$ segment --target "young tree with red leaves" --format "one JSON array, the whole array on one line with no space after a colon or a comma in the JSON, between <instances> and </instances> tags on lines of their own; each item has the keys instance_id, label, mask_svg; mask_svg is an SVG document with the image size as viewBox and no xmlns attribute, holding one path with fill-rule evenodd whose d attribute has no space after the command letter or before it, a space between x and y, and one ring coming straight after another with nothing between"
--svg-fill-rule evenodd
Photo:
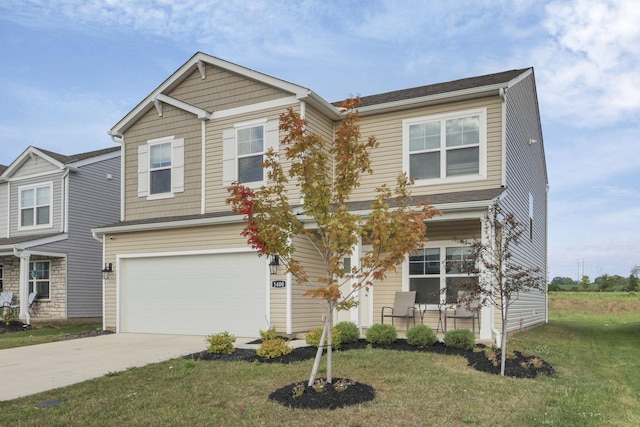
<instances>
[{"instance_id":1,"label":"young tree with red leaves","mask_svg":"<svg viewBox=\"0 0 640 427\"><path fill-rule=\"evenodd\" d=\"M371 212L365 216L351 212L348 205L351 194L359 186L362 175L372 173L370 151L379 145L373 136L361 142L358 110L359 98L345 100L341 105L344 116L332 142L306 130L306 120L290 108L280 116L280 130L284 136L282 140L284 163L290 165L286 174L279 154L271 150L265 154L264 166L269 183L255 191L237 182L229 188L230 196L227 201L235 212L244 216L246 223L242 234L259 255L277 254L285 268L307 289L305 294L322 300L326 306L324 329L308 385L313 385L326 340L327 344L327 382L332 383L332 332L334 310L348 309L356 305L355 293L361 288L373 285L374 281L383 279L387 271L393 270L411 253L422 247L426 239L425 221L438 213L425 202L414 203L411 196L411 180L404 174L400 174L393 189L385 184L376 189L377 195L371 206ZM309 277L304 265L297 259L294 242L297 237L310 243L323 263L325 272L323 277ZM371 249L362 256L351 270L344 270L343 259L351 255L361 236L371 242ZM299 207L292 204L288 194L290 180L298 188L295 197L302 200ZM349 282L354 283L348 292L341 292L341 286ZM300 217L308 218L313 225L306 228Z\"/></svg>"}]
</instances>

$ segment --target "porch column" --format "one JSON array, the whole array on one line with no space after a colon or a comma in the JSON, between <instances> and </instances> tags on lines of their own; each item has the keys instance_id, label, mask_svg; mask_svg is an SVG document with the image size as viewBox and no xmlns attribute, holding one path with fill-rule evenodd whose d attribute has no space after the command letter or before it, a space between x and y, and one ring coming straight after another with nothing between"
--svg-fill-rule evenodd
<instances>
[{"instance_id":1,"label":"porch column","mask_svg":"<svg viewBox=\"0 0 640 427\"><path fill-rule=\"evenodd\" d=\"M31 318L28 305L29 285L29 277L30 273L29 268L30 258L31 254L27 251L16 251L13 253L20 259L19 288L19 304L20 308L19 319L24 323L30 325Z\"/></svg>"},{"instance_id":2,"label":"porch column","mask_svg":"<svg viewBox=\"0 0 640 427\"><path fill-rule=\"evenodd\" d=\"M492 304L487 306L482 306L480 313L480 339L485 340L491 340L492 338L493 327L495 319L495 308ZM495 235L493 226L494 225L487 221L486 216L482 216L480 220L481 222L481 239L482 245L490 245L493 247L495 244ZM486 281L482 279L481 283L486 283ZM484 271L479 274L486 275Z\"/></svg>"}]
</instances>

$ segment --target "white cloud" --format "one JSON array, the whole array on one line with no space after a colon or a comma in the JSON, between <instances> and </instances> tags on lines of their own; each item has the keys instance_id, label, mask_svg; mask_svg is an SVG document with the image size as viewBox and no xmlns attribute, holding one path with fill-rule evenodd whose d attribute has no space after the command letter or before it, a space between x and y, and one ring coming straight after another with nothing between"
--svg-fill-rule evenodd
<instances>
[{"instance_id":1,"label":"white cloud","mask_svg":"<svg viewBox=\"0 0 640 427\"><path fill-rule=\"evenodd\" d=\"M540 65L541 97L553 120L570 120L575 126L596 127L639 117L640 104L640 28L637 24L640 19L640 10L634 0L614 1L591 0L553 1L546 6L547 15L544 23L550 37L547 43L534 51L534 57Z\"/></svg>"}]
</instances>

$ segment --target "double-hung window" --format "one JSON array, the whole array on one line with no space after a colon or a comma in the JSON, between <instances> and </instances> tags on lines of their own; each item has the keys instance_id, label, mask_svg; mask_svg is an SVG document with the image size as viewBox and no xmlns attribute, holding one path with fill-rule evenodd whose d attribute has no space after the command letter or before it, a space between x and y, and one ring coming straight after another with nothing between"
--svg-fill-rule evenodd
<instances>
[{"instance_id":1,"label":"double-hung window","mask_svg":"<svg viewBox=\"0 0 640 427\"><path fill-rule=\"evenodd\" d=\"M469 267L472 267L471 248L467 246L445 246L427 247L420 249L409 257L409 289L416 292L416 302L420 304L435 305L455 302L459 291L464 291L469 285L470 281L475 279L468 274Z\"/></svg>"},{"instance_id":2,"label":"double-hung window","mask_svg":"<svg viewBox=\"0 0 640 427\"><path fill-rule=\"evenodd\" d=\"M486 177L486 109L478 109L454 113L407 119L403 121L404 165L405 172L419 184L478 179Z\"/></svg>"},{"instance_id":3,"label":"double-hung window","mask_svg":"<svg viewBox=\"0 0 640 427\"><path fill-rule=\"evenodd\" d=\"M151 144L149 148L149 157L150 161L149 168L149 191L152 196L154 194L171 193L171 170L172 165L171 146L171 142L164 142L166 143Z\"/></svg>"},{"instance_id":4,"label":"double-hung window","mask_svg":"<svg viewBox=\"0 0 640 427\"><path fill-rule=\"evenodd\" d=\"M254 187L266 184L267 174L263 166L267 152L272 149L278 154L279 146L279 120L270 120L263 118L234 124L232 127L223 130L222 134L223 140L223 183L226 187L234 182L239 182Z\"/></svg>"},{"instance_id":5,"label":"double-hung window","mask_svg":"<svg viewBox=\"0 0 640 427\"><path fill-rule=\"evenodd\" d=\"M262 181L264 172L262 166L264 159L264 125L253 126L236 129L237 159L238 163L237 167L238 181L244 183Z\"/></svg>"},{"instance_id":6,"label":"double-hung window","mask_svg":"<svg viewBox=\"0 0 640 427\"><path fill-rule=\"evenodd\" d=\"M173 197L175 193L184 192L184 139L177 139L172 136L150 140L138 147L138 196L150 199L157 199Z\"/></svg>"},{"instance_id":7,"label":"double-hung window","mask_svg":"<svg viewBox=\"0 0 640 427\"><path fill-rule=\"evenodd\" d=\"M24 187L19 187L20 201L20 211L19 215L21 228L30 227L47 227L51 226L51 211L52 189L52 183L43 185Z\"/></svg>"},{"instance_id":8,"label":"double-hung window","mask_svg":"<svg viewBox=\"0 0 640 427\"><path fill-rule=\"evenodd\" d=\"M35 261L29 263L30 278L29 283L29 293L36 291L38 299L50 299L50 261ZM35 271L35 279L33 273Z\"/></svg>"}]
</instances>

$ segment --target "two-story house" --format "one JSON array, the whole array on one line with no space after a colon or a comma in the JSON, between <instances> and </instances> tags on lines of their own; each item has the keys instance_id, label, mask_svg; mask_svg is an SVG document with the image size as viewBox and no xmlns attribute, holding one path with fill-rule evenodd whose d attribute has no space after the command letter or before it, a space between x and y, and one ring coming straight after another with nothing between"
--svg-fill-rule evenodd
<instances>
[{"instance_id":1,"label":"two-story house","mask_svg":"<svg viewBox=\"0 0 640 427\"><path fill-rule=\"evenodd\" d=\"M19 317L30 322L28 295L32 292L38 292L33 307L38 318L61 319L83 317L102 317L103 311L102 282L103 278L102 245L92 237L91 229L106 222L118 220L120 212L120 146L67 156L31 146L0 173L0 286L4 292L13 292L13 304L20 306Z\"/></svg>"},{"instance_id":2,"label":"two-story house","mask_svg":"<svg viewBox=\"0 0 640 427\"><path fill-rule=\"evenodd\" d=\"M238 336L257 336L258 330L273 326L281 333L300 334L321 325L322 306L310 297L303 297L304 290L281 266L275 274L270 273L268 259L257 257L240 234L245 222L226 205L228 185L235 180L254 186L267 185L261 164L267 148L279 149L278 116L291 106L307 120L307 130L331 139L342 114L310 89L198 52L109 130L114 140L122 144L122 220L93 230L104 242L106 263L114 264L114 273L105 282L105 327L121 332L146 332L206 335L226 330ZM436 329L439 315L438 307L464 274L448 269L446 261L464 260L468 251L458 240L465 238L487 238L483 215L496 200L531 229L517 256L527 263L546 271L546 243L547 177L533 68L511 71L363 97L360 110L362 136L376 135L380 145L372 154L373 175L365 177L351 199L354 209L366 214L378 185L393 182L402 170L415 179L413 195L426 197L443 214L428 222L426 248L409 257L397 271L358 295L360 304L350 312L338 314L338 320L352 320L363 328L379 321L382 307L392 305L396 291L417 290L419 304L429 309L423 321ZM533 292L522 295L512 306L509 328L528 327L546 321L547 307L545 293ZM492 307L481 308L479 338L494 339L500 331L500 314ZM322 277L322 267L312 248L299 241L297 255L311 273ZM363 240L348 261L354 266L367 244Z\"/></svg>"}]
</instances>

